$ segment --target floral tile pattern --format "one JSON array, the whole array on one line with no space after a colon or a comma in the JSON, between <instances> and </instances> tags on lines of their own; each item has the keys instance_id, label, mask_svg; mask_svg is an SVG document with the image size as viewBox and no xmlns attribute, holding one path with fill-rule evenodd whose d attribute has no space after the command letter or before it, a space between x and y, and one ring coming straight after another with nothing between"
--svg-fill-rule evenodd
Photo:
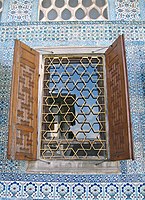
<instances>
[{"instance_id":1,"label":"floral tile pattern","mask_svg":"<svg viewBox=\"0 0 145 200\"><path fill-rule=\"evenodd\" d=\"M66 200L79 199L91 200L96 199L104 199L109 200L113 199L117 200L122 199L130 199L143 200L145 196L145 184L143 183L129 183L131 182L123 183L107 183L109 184L103 183L98 183L100 184L93 183L87 184L89 183L72 183L74 182L66 183L61 183L52 182L54 183L46 182L0 182L0 189L1 199L5 198L10 199L44 199L48 199L53 200L51 199L61 200L68 199Z\"/></svg>"},{"instance_id":2,"label":"floral tile pattern","mask_svg":"<svg viewBox=\"0 0 145 200\"><path fill-rule=\"evenodd\" d=\"M138 20L140 19L140 15L139 0L116 0L115 5L116 3L116 20Z\"/></svg>"}]
</instances>

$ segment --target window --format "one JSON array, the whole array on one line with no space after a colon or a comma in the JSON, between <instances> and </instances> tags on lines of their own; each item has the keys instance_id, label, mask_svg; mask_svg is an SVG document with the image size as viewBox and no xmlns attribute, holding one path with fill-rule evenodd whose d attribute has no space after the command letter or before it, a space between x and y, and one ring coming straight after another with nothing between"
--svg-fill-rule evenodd
<instances>
[{"instance_id":1,"label":"window","mask_svg":"<svg viewBox=\"0 0 145 200\"><path fill-rule=\"evenodd\" d=\"M39 20L42 21L74 21L83 20L87 21L94 20L107 20L108 18L108 1L106 0L94 0L96 1L88 0L53 0L55 1L47 0L40 0L39 3Z\"/></svg>"},{"instance_id":2,"label":"window","mask_svg":"<svg viewBox=\"0 0 145 200\"><path fill-rule=\"evenodd\" d=\"M50 153L54 155L52 152L56 152L55 156L60 158L60 152L64 154L64 158L71 158L77 155L78 159L84 157L95 158L100 158L103 151L97 152L97 142L93 147L93 139L101 142L106 139L106 134L109 140L108 143L109 148L105 150L105 158L114 161L126 159L133 159L131 129L129 105L128 90L127 76L125 56L124 37L122 35L107 49L104 56L105 62L105 66L106 80L102 81L104 71L101 68L103 61L103 55L91 56L93 55L81 56L51 57L45 56L44 83L44 90L43 103L45 102L43 109L43 113L48 113L45 118L49 126L42 128L47 134L42 134L45 138L54 144L47 143L49 149L52 149L45 154L51 159ZM38 82L39 74L38 70L39 62L39 53L16 39L14 56L13 75L9 124L8 159L29 160L37 160L37 144L38 140L37 127L41 122L37 120L38 116ZM86 133L84 134L89 142L82 144L85 140L80 134L79 138L81 147L73 141L76 139L77 135L73 129L70 131L70 126L73 127L77 120L75 113L77 109L75 104L81 105L82 110L83 100L85 101L88 99L78 97L77 92L71 91L70 86L68 91L58 91L58 87L56 87L56 82L60 79L65 85L73 83L79 92L81 86L80 85L79 76L76 81L74 76L70 77L68 72L65 71L74 66L71 70L77 73L82 78L83 74L85 80L91 80L90 85L91 83L92 91L95 89L95 93L91 93L93 106L91 108L92 110L94 106L97 110L99 104L99 112L103 111L98 119L100 121L94 121L91 125L87 123ZM89 137L88 129L90 130L89 126L93 127L94 123L100 129L94 132L98 136L95 138ZM98 97L98 94L104 95L104 88L106 92L106 101ZM69 140L69 148L63 140L64 138L63 132L65 132L65 140ZM100 123L104 121L104 110L105 110L106 125ZM59 145L53 142L53 138L60 141ZM92 69L91 76L87 73L86 69L87 67L90 72ZM96 77L98 82L97 87L93 87L96 83ZM56 72L56 67L59 71L61 68L61 73ZM51 74L51 67L55 69ZM84 122L87 122L87 117L85 116ZM98 103L94 99L99 98ZM43 120L44 115L42 113L42 122ZM95 74L93 67L95 64ZM64 66L64 71L62 71L62 66ZM76 153L78 149L82 149L77 153ZM60 144L62 139L63 143L62 145ZM67 77L70 81L66 81ZM49 86L47 90L45 86ZM80 101L76 101L77 97ZM103 129L99 127L103 125ZM87 92L86 87L84 92ZM81 151L83 148L86 151ZM60 132L58 133L58 126ZM106 143L102 145L105 147ZM59 151L57 151L58 147L59 146ZM106 104L106 110L104 107ZM100 130L103 130L102 134ZM89 111L87 115L89 116Z\"/></svg>"}]
</instances>

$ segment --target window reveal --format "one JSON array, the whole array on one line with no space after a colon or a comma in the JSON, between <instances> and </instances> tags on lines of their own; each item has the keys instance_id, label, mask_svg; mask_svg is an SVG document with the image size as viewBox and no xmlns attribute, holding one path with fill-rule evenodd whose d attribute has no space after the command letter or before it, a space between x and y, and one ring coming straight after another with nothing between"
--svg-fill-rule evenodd
<instances>
[{"instance_id":1,"label":"window reveal","mask_svg":"<svg viewBox=\"0 0 145 200\"><path fill-rule=\"evenodd\" d=\"M105 117L104 83L104 75L103 71L104 59L103 55L94 56L90 55L91 56L82 56L80 57L76 56L70 57L58 56L53 57L45 56L43 96L42 130L41 133L41 145L40 154L42 159L49 159L53 158L64 159L107 159L106 142Z\"/></svg>"}]
</instances>

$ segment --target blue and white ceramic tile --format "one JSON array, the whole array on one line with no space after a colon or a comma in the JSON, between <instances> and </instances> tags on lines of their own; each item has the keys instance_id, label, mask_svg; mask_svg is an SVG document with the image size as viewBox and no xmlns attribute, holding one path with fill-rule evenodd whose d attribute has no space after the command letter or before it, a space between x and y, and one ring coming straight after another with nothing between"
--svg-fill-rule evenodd
<instances>
[{"instance_id":1,"label":"blue and white ceramic tile","mask_svg":"<svg viewBox=\"0 0 145 200\"><path fill-rule=\"evenodd\" d=\"M120 0L116 0L115 2L116 8L116 20L140 20L140 13L139 0L123 0L125 1Z\"/></svg>"},{"instance_id":2,"label":"blue and white ceramic tile","mask_svg":"<svg viewBox=\"0 0 145 200\"><path fill-rule=\"evenodd\" d=\"M3 198L10 199L47 199L54 200L52 199L62 200L66 199L68 200L77 199L81 200L82 199L90 200L92 199L113 200L127 199L125 200L134 199L139 200L144 199L145 195L145 184L143 183L132 183L128 182L124 183L98 183L100 184L92 183L88 184L88 183L72 183L40 182L2 182L0 185L1 199L5 199Z\"/></svg>"},{"instance_id":3,"label":"blue and white ceramic tile","mask_svg":"<svg viewBox=\"0 0 145 200\"><path fill-rule=\"evenodd\" d=\"M118 21L82 22L33 22L38 20L37 12L38 6L38 0L23 1L11 0L6 0L4 3L1 19L0 30L0 199L52 199L50 200L67 199L75 200L84 199L88 200L97 199L101 200L118 199L145 199L145 178L144 174L145 170L145 53L145 23L142 21L135 21L144 19L144 10L145 4L144 0L131 0L127 1L117 0L109 0L110 17L109 19ZM134 149L135 161L120 161L120 174L97 174L91 175L59 174L28 174L26 171L26 165L25 161L15 161L7 160L8 121L10 94L10 89L12 68L14 44L14 39L19 39L32 47L43 46L74 46L108 46L117 38L119 34L125 34L125 39L127 59L130 98L132 125L134 144Z\"/></svg>"}]
</instances>

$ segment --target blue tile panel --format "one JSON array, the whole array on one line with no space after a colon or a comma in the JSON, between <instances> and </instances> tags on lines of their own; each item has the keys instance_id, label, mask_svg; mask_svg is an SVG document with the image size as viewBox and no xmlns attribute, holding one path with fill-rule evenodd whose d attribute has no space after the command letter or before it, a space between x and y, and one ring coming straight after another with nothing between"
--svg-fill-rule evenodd
<instances>
[{"instance_id":1,"label":"blue tile panel","mask_svg":"<svg viewBox=\"0 0 145 200\"><path fill-rule=\"evenodd\" d=\"M0 191L1 191L0 195L1 199L33 199L64 200L82 200L80 199L87 200L97 199L102 200L123 199L125 200L130 199L143 200L145 197L145 184L143 183L133 183L129 182L123 183L116 183L118 184L110 183L76 183L72 182L68 183L56 182L22 182L16 181L10 182L4 181L6 182L0 182Z\"/></svg>"},{"instance_id":2,"label":"blue tile panel","mask_svg":"<svg viewBox=\"0 0 145 200\"><path fill-rule=\"evenodd\" d=\"M140 0L117 0L115 1L116 15L116 20L125 20L130 21L134 20L135 21L140 20L140 9L139 2L142 0L138 1Z\"/></svg>"},{"instance_id":3,"label":"blue tile panel","mask_svg":"<svg viewBox=\"0 0 145 200\"><path fill-rule=\"evenodd\" d=\"M33 1L35 0L6 0L8 1L4 1L4 9L2 15L2 21L5 22L18 22L31 21L33 19L32 15L34 15L36 17L35 13L37 13L36 8L37 4L38 4L37 0ZM35 7L35 11L33 14L34 9Z\"/></svg>"},{"instance_id":4,"label":"blue tile panel","mask_svg":"<svg viewBox=\"0 0 145 200\"><path fill-rule=\"evenodd\" d=\"M16 23L4 23L0 24L0 173L0 180L2 181L0 184L0 195L1 199L28 199L84 199L122 199L141 199L145 198L145 187L143 184L145 181L144 173L145 169L144 161L145 157L145 88L145 32L145 27L143 22L121 22L56 22L52 23L46 22ZM127 59L129 86L132 124L134 143L134 147L135 161L121 161L121 173L119 174L74 175L40 174L26 174L26 163L23 161L15 161L7 160L6 154L7 152L8 126L8 121L12 65L14 45L14 39L19 39L32 47L67 46L108 46L119 36L117 35L125 33L125 38Z\"/></svg>"}]
</instances>

